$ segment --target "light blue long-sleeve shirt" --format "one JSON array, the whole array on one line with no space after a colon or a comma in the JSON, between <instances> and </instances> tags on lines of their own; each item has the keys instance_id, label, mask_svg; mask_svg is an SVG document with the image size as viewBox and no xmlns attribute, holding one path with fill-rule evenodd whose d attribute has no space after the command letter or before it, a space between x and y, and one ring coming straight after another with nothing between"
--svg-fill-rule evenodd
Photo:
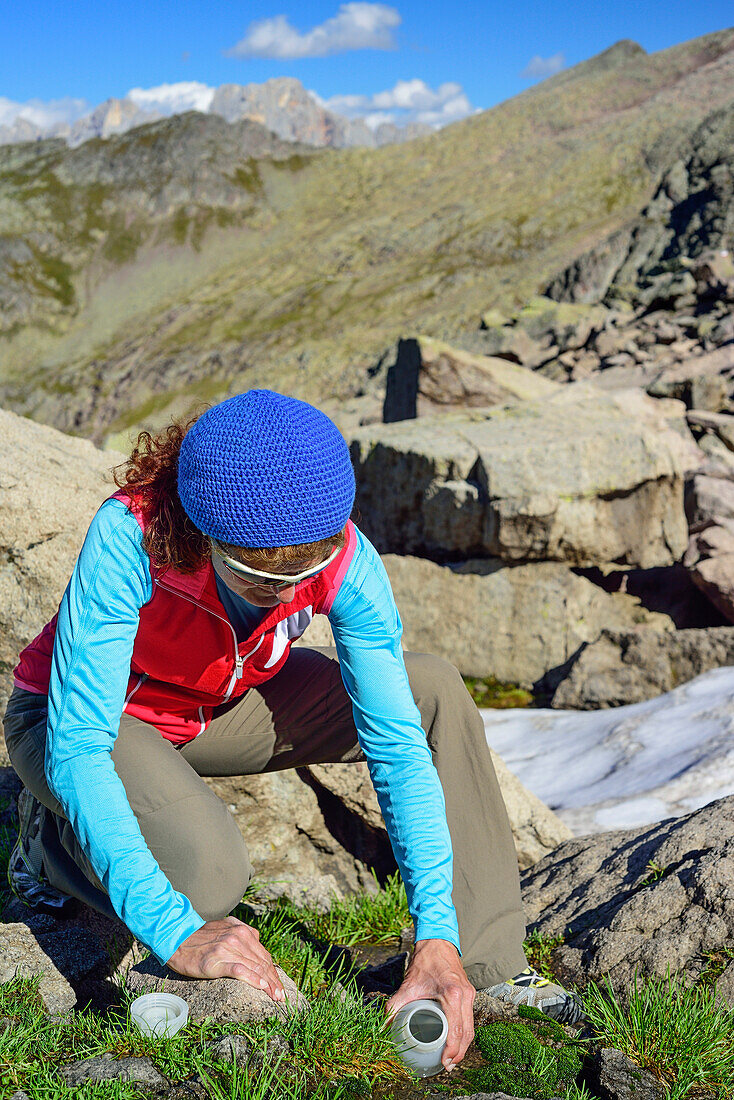
<instances>
[{"instance_id":1,"label":"light blue long-sleeve shirt","mask_svg":"<svg viewBox=\"0 0 734 1100\"><path fill-rule=\"evenodd\" d=\"M105 501L91 524L60 606L49 688L48 733L45 766L47 781L62 805L80 843L122 921L163 963L204 922L185 895L174 889L149 850L110 758L125 698L140 608L153 596L150 569L138 522L119 500ZM410 689L400 646L402 628L384 567L375 549L359 531L356 549L329 615L344 684L352 701L356 728L406 888L417 939L444 938L459 946L457 921L452 901L452 853L442 789Z\"/></svg>"}]
</instances>

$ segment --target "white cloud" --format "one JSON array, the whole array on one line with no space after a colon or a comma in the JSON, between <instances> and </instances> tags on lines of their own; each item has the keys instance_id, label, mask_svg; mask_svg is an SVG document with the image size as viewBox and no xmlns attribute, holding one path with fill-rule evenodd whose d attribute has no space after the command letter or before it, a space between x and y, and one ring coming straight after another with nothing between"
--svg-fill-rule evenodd
<instances>
[{"instance_id":1,"label":"white cloud","mask_svg":"<svg viewBox=\"0 0 734 1100\"><path fill-rule=\"evenodd\" d=\"M164 84L146 89L133 87L126 96L142 109L153 110L166 115L190 110L207 111L214 95L215 89L203 83L195 81L187 81L169 84Z\"/></svg>"},{"instance_id":2,"label":"white cloud","mask_svg":"<svg viewBox=\"0 0 734 1100\"><path fill-rule=\"evenodd\" d=\"M401 125L411 122L420 122L435 126L440 126L471 114L475 111L461 86L454 82L446 82L434 90L421 79L398 81L393 88L370 96L358 95L337 95L321 102L332 111L350 118L362 117L372 129L384 122L391 122Z\"/></svg>"},{"instance_id":3,"label":"white cloud","mask_svg":"<svg viewBox=\"0 0 734 1100\"><path fill-rule=\"evenodd\" d=\"M369 49L389 50L396 48L393 31L401 22L401 17L396 9L383 4L355 1L341 5L337 14L303 34L294 27L284 14L251 23L243 39L226 52L228 56L290 59L327 56L352 50Z\"/></svg>"},{"instance_id":4,"label":"white cloud","mask_svg":"<svg viewBox=\"0 0 734 1100\"><path fill-rule=\"evenodd\" d=\"M547 58L536 55L532 58L520 75L524 78L529 79L542 79L551 76L563 69L567 63L564 52L559 52Z\"/></svg>"},{"instance_id":5,"label":"white cloud","mask_svg":"<svg viewBox=\"0 0 734 1100\"><path fill-rule=\"evenodd\" d=\"M0 96L0 125L10 126L19 118L25 119L44 131L49 131L58 126L72 123L89 111L90 105L86 100L70 97L47 101L32 99L22 103Z\"/></svg>"}]
</instances>

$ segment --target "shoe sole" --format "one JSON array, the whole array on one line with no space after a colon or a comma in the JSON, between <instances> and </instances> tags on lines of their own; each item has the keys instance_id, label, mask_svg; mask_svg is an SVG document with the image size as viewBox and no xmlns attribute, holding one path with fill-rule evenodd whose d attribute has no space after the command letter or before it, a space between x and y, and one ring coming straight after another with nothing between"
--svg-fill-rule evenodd
<instances>
[{"instance_id":1,"label":"shoe sole","mask_svg":"<svg viewBox=\"0 0 734 1100\"><path fill-rule=\"evenodd\" d=\"M36 883L26 861L21 835L20 833L8 860L6 876L11 894L25 907L33 911L55 916L68 916L77 910L77 899L58 891L48 883ZM36 890L38 895L35 899L25 894L13 877L18 871L18 864L26 869L25 874L33 885L31 889Z\"/></svg>"},{"instance_id":2,"label":"shoe sole","mask_svg":"<svg viewBox=\"0 0 734 1100\"><path fill-rule=\"evenodd\" d=\"M578 1026L582 1024L585 1018L583 1007L579 1001L574 997L569 996L562 1004L549 1005L547 1009L539 1006L541 1011L557 1022L569 1026Z\"/></svg>"}]
</instances>

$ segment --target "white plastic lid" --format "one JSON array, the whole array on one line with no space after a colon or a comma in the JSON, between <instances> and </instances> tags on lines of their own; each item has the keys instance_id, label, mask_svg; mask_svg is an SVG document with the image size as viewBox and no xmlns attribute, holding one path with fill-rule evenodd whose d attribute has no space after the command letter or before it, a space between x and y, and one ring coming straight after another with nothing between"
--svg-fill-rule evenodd
<instances>
[{"instance_id":1,"label":"white plastic lid","mask_svg":"<svg viewBox=\"0 0 734 1100\"><path fill-rule=\"evenodd\" d=\"M187 1002L177 995L161 992L144 995L135 999L130 1006L130 1016L142 1034L160 1037L172 1037L187 1023L189 1011Z\"/></svg>"}]
</instances>

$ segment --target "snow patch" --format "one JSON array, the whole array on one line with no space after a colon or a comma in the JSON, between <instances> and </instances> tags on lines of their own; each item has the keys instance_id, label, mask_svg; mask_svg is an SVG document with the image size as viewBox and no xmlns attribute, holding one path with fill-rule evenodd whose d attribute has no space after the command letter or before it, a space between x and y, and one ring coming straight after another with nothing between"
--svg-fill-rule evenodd
<instances>
[{"instance_id":1,"label":"snow patch","mask_svg":"<svg viewBox=\"0 0 734 1100\"><path fill-rule=\"evenodd\" d=\"M658 698L619 708L588 712L540 709L482 710L488 742L529 789L541 798L579 835L652 823L689 812L734 792L734 668L714 669Z\"/></svg>"}]
</instances>

